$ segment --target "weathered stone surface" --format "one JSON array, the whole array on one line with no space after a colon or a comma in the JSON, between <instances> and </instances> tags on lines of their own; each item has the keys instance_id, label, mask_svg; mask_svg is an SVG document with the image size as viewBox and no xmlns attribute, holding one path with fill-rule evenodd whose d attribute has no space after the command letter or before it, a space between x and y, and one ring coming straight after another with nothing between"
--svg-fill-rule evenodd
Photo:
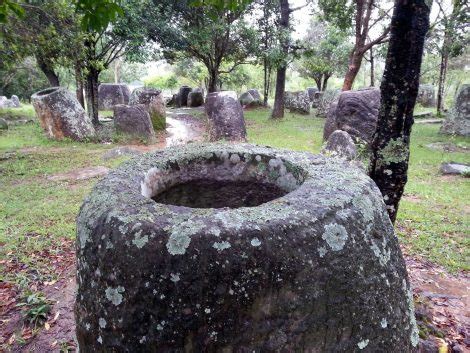
<instances>
[{"instance_id":1,"label":"weathered stone surface","mask_svg":"<svg viewBox=\"0 0 470 353\"><path fill-rule=\"evenodd\" d=\"M262 99L260 94L258 90L256 89L250 89L246 92L249 92L251 95L255 100L260 102L261 104Z\"/></svg>"},{"instance_id":2,"label":"weathered stone surface","mask_svg":"<svg viewBox=\"0 0 470 353\"><path fill-rule=\"evenodd\" d=\"M105 83L101 83L98 88L98 102L99 110L112 110L115 105L122 104L129 104L130 95L131 95L130 91L127 85L123 84Z\"/></svg>"},{"instance_id":3,"label":"weathered stone surface","mask_svg":"<svg viewBox=\"0 0 470 353\"><path fill-rule=\"evenodd\" d=\"M245 92L241 94L239 98L240 104L245 107L248 107L255 102L255 100L252 95L248 92Z\"/></svg>"},{"instance_id":4,"label":"weathered stone surface","mask_svg":"<svg viewBox=\"0 0 470 353\"><path fill-rule=\"evenodd\" d=\"M41 126L50 138L61 139L65 137L80 141L94 136L95 131L91 121L78 101L73 93L62 87L53 87L34 93L31 97L31 102L34 107L36 114L40 121Z\"/></svg>"},{"instance_id":5,"label":"weathered stone surface","mask_svg":"<svg viewBox=\"0 0 470 353\"><path fill-rule=\"evenodd\" d=\"M150 117L154 130L158 131L159 130L164 130L166 127L166 110L164 101L163 97L160 93L159 95L151 97L150 101L147 108L149 113Z\"/></svg>"},{"instance_id":6,"label":"weathered stone surface","mask_svg":"<svg viewBox=\"0 0 470 353\"><path fill-rule=\"evenodd\" d=\"M442 174L453 175L463 175L470 176L470 165L463 164L454 162L450 162L448 163L442 163L440 169L440 170Z\"/></svg>"},{"instance_id":7,"label":"weathered stone surface","mask_svg":"<svg viewBox=\"0 0 470 353\"><path fill-rule=\"evenodd\" d=\"M8 98L5 96L0 96L0 108L14 108L16 107L15 102L10 99L6 99Z\"/></svg>"},{"instance_id":8,"label":"weathered stone surface","mask_svg":"<svg viewBox=\"0 0 470 353\"><path fill-rule=\"evenodd\" d=\"M380 193L372 180L348 162L309 154L242 144L191 144L145 154L123 164L97 184L82 206L77 221L77 276L78 288L76 306L77 337L80 352L112 351L144 352L151 351L174 352L358 352L389 352L391 347L400 347L400 352L413 352L418 342L412 295L403 258ZM247 182L254 197L262 195L266 187L278 190L277 198L269 197L256 207L208 208L204 198L222 183L227 183L227 189L217 197L228 206L238 202L251 203L243 194L230 192ZM202 180L209 182L204 192L195 195L188 186ZM152 199L176 200L175 205L159 203ZM200 209L178 205L195 205L201 202Z\"/></svg>"},{"instance_id":9,"label":"weathered stone surface","mask_svg":"<svg viewBox=\"0 0 470 353\"><path fill-rule=\"evenodd\" d=\"M144 104L130 106L126 105L116 105L114 108L114 123L116 132L132 136L135 138L141 138L151 142L155 140L155 133L147 108Z\"/></svg>"},{"instance_id":10,"label":"weathered stone surface","mask_svg":"<svg viewBox=\"0 0 470 353\"><path fill-rule=\"evenodd\" d=\"M108 160L116 158L123 156L135 156L141 154L142 152L136 149L126 146L120 146L122 147L117 147L107 151L101 158L103 160Z\"/></svg>"},{"instance_id":11,"label":"weathered stone surface","mask_svg":"<svg viewBox=\"0 0 470 353\"><path fill-rule=\"evenodd\" d=\"M14 95L12 95L10 99L15 108L17 108L21 107L21 104L19 100L18 96Z\"/></svg>"},{"instance_id":12,"label":"weathered stone surface","mask_svg":"<svg viewBox=\"0 0 470 353\"><path fill-rule=\"evenodd\" d=\"M322 153L326 153L328 155L332 155L344 158L348 160L354 160L357 156L357 149L354 142L351 137L347 132L340 130L335 130L329 137Z\"/></svg>"},{"instance_id":13,"label":"weathered stone surface","mask_svg":"<svg viewBox=\"0 0 470 353\"><path fill-rule=\"evenodd\" d=\"M433 85L427 84L421 84L419 86L417 98L417 103L420 103L422 106L427 107L432 107L436 106L435 91L435 89Z\"/></svg>"},{"instance_id":14,"label":"weathered stone surface","mask_svg":"<svg viewBox=\"0 0 470 353\"><path fill-rule=\"evenodd\" d=\"M143 104L147 106L148 107L152 99L153 98L161 95L162 91L158 89L151 88L145 87L139 87L134 90L131 95L129 101L129 105Z\"/></svg>"},{"instance_id":15,"label":"weathered stone surface","mask_svg":"<svg viewBox=\"0 0 470 353\"><path fill-rule=\"evenodd\" d=\"M380 90L376 88L369 88L355 91L346 91L341 93L336 106L332 105L327 115L327 122L325 123L323 139L327 140L331 133L336 130L342 130L348 132L352 137L360 139L370 144L376 128L380 103Z\"/></svg>"},{"instance_id":16,"label":"weathered stone surface","mask_svg":"<svg viewBox=\"0 0 470 353\"><path fill-rule=\"evenodd\" d=\"M0 118L0 130L6 130L8 129L8 125L6 120L2 118Z\"/></svg>"},{"instance_id":17,"label":"weathered stone surface","mask_svg":"<svg viewBox=\"0 0 470 353\"><path fill-rule=\"evenodd\" d=\"M198 107L203 105L204 103L204 98L202 90L198 89L194 89L196 90L192 90L188 95L187 102L188 107Z\"/></svg>"},{"instance_id":18,"label":"weathered stone surface","mask_svg":"<svg viewBox=\"0 0 470 353\"><path fill-rule=\"evenodd\" d=\"M189 94L192 90L192 88L187 86L181 86L178 93L177 98L177 106L180 107L187 106L188 104L188 96Z\"/></svg>"},{"instance_id":19,"label":"weathered stone surface","mask_svg":"<svg viewBox=\"0 0 470 353\"><path fill-rule=\"evenodd\" d=\"M220 92L215 92L207 95L205 108L208 117L209 139L212 141L222 140L231 141L242 141L246 140L246 129L242 107L238 100L235 92L231 91L224 91Z\"/></svg>"},{"instance_id":20,"label":"weathered stone surface","mask_svg":"<svg viewBox=\"0 0 470 353\"><path fill-rule=\"evenodd\" d=\"M320 117L326 117L331 105L338 100L341 91L337 90L325 90L327 91L319 92L315 93L315 98L313 103L312 101L312 107L317 109L317 112Z\"/></svg>"},{"instance_id":21,"label":"weathered stone surface","mask_svg":"<svg viewBox=\"0 0 470 353\"><path fill-rule=\"evenodd\" d=\"M309 97L311 103L312 102L313 102L315 98L315 93L319 92L318 88L314 87L308 87L306 90L307 93Z\"/></svg>"},{"instance_id":22,"label":"weathered stone surface","mask_svg":"<svg viewBox=\"0 0 470 353\"><path fill-rule=\"evenodd\" d=\"M455 100L454 105L447 115L447 118L444 122L441 128L440 132L446 134L452 134L464 136L470 136L470 84L464 84L460 89L457 95Z\"/></svg>"},{"instance_id":23,"label":"weathered stone surface","mask_svg":"<svg viewBox=\"0 0 470 353\"><path fill-rule=\"evenodd\" d=\"M242 106L246 108L253 108L258 107L262 105L261 97L259 93L256 89L250 89L240 95L239 100Z\"/></svg>"},{"instance_id":24,"label":"weathered stone surface","mask_svg":"<svg viewBox=\"0 0 470 353\"><path fill-rule=\"evenodd\" d=\"M285 108L291 110L289 111L301 114L310 114L310 100L307 91L299 91L297 92L285 92Z\"/></svg>"}]
</instances>

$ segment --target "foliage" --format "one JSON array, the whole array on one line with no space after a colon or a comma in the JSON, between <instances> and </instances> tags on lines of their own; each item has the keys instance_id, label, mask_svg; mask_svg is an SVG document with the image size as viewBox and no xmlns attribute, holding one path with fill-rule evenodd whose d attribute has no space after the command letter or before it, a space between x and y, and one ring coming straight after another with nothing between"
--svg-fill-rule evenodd
<instances>
[{"instance_id":1,"label":"foliage","mask_svg":"<svg viewBox=\"0 0 470 353\"><path fill-rule=\"evenodd\" d=\"M36 61L33 57L28 57L19 61L14 65L4 65L0 62L0 77L2 78L0 82L0 94L11 98L11 95L17 95L22 100L29 100L31 95L35 92L45 88L49 86L47 79L37 66Z\"/></svg>"},{"instance_id":2,"label":"foliage","mask_svg":"<svg viewBox=\"0 0 470 353\"><path fill-rule=\"evenodd\" d=\"M313 21L308 31L305 39L303 40L303 44L306 49L298 66L298 70L301 76L314 79L320 91L327 89L322 83L326 81L334 74L340 75L345 73L347 69L348 58L351 47L344 32L336 27L317 21Z\"/></svg>"},{"instance_id":3,"label":"foliage","mask_svg":"<svg viewBox=\"0 0 470 353\"><path fill-rule=\"evenodd\" d=\"M116 21L118 17L124 15L124 11L115 0L79 0L75 2L76 11L82 15L81 24L84 31L95 31L99 32L105 30L109 24Z\"/></svg>"},{"instance_id":4,"label":"foliage","mask_svg":"<svg viewBox=\"0 0 470 353\"><path fill-rule=\"evenodd\" d=\"M178 79L176 75L172 73L168 73L166 74L153 76L148 78L144 80L144 82L146 86L160 89L167 89L171 90L176 88L177 86L178 88L179 83Z\"/></svg>"},{"instance_id":5,"label":"foliage","mask_svg":"<svg viewBox=\"0 0 470 353\"><path fill-rule=\"evenodd\" d=\"M237 66L244 62L256 46L256 32L243 19L244 10L238 9L234 11L207 5L196 7L191 7L191 1L186 0L178 1L160 1L154 0L144 6L140 5L141 11L137 19L146 23L147 35L149 39L159 44L161 53L170 63L185 58L195 59L205 65L208 73L208 86L211 91L219 85L219 75L230 73ZM228 70L222 70L221 66L228 63L234 63Z\"/></svg>"},{"instance_id":6,"label":"foliage","mask_svg":"<svg viewBox=\"0 0 470 353\"><path fill-rule=\"evenodd\" d=\"M16 305L23 308L23 314L24 318L31 326L35 328L43 325L46 320L51 309L50 301L46 298L44 294L40 292L34 292L27 290L23 295L20 302Z\"/></svg>"}]
</instances>

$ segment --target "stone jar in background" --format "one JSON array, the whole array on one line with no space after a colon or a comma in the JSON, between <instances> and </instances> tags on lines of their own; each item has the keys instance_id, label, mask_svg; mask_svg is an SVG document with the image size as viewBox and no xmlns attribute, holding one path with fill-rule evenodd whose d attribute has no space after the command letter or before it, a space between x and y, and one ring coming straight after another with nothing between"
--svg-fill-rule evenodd
<instances>
[{"instance_id":1,"label":"stone jar in background","mask_svg":"<svg viewBox=\"0 0 470 353\"><path fill-rule=\"evenodd\" d=\"M229 141L246 141L246 130L243 109L239 101L238 101L236 93L232 91L223 91L208 94L205 107L208 120L209 140L214 141L222 140Z\"/></svg>"},{"instance_id":2,"label":"stone jar in background","mask_svg":"<svg viewBox=\"0 0 470 353\"><path fill-rule=\"evenodd\" d=\"M134 138L143 140L148 143L152 143L156 141L155 132L148 112L148 108L143 104L138 104L136 105L116 105L114 108L114 125L117 133L127 135Z\"/></svg>"},{"instance_id":3,"label":"stone jar in background","mask_svg":"<svg viewBox=\"0 0 470 353\"><path fill-rule=\"evenodd\" d=\"M464 84L460 89L458 93L455 98L454 106L450 110L440 130L441 133L448 134L453 134L463 136L470 136L470 84Z\"/></svg>"},{"instance_id":4,"label":"stone jar in background","mask_svg":"<svg viewBox=\"0 0 470 353\"><path fill-rule=\"evenodd\" d=\"M122 104L129 104L130 94L130 90L126 84L103 83L98 86L98 104L99 110L112 110L115 105Z\"/></svg>"},{"instance_id":5,"label":"stone jar in background","mask_svg":"<svg viewBox=\"0 0 470 353\"><path fill-rule=\"evenodd\" d=\"M412 296L403 257L379 190L371 179L348 162L317 155L243 144L202 144L194 143L145 154L123 164L98 183L84 202L77 220L77 278L78 286L75 309L77 337L80 352L358 352L391 352L397 347L399 352L414 352L418 339Z\"/></svg>"},{"instance_id":6,"label":"stone jar in background","mask_svg":"<svg viewBox=\"0 0 470 353\"><path fill-rule=\"evenodd\" d=\"M76 98L75 94L62 87L53 87L34 93L31 97L31 101L41 126L50 138L58 139L69 138L79 141L93 137L96 132L87 114Z\"/></svg>"}]
</instances>

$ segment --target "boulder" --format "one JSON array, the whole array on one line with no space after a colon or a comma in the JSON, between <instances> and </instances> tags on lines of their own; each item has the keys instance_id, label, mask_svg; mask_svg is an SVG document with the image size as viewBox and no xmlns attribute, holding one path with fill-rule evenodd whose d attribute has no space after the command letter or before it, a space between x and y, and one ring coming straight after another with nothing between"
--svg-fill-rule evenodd
<instances>
[{"instance_id":1,"label":"boulder","mask_svg":"<svg viewBox=\"0 0 470 353\"><path fill-rule=\"evenodd\" d=\"M260 102L257 104L261 104L262 102L261 96L258 90L256 89L250 89L246 92L249 92L255 101Z\"/></svg>"},{"instance_id":2,"label":"boulder","mask_svg":"<svg viewBox=\"0 0 470 353\"><path fill-rule=\"evenodd\" d=\"M319 92L315 93L314 103L312 101L312 107L317 109L318 116L322 117L326 117L332 103L337 101L341 92L342 91L336 90L325 90L327 91Z\"/></svg>"},{"instance_id":3,"label":"boulder","mask_svg":"<svg viewBox=\"0 0 470 353\"><path fill-rule=\"evenodd\" d=\"M311 103L312 102L315 100L315 93L319 92L318 88L314 87L308 87L306 90L307 93L309 97Z\"/></svg>"},{"instance_id":4,"label":"boulder","mask_svg":"<svg viewBox=\"0 0 470 353\"><path fill-rule=\"evenodd\" d=\"M453 162L449 162L447 163L442 163L440 169L441 173L445 175L459 175L470 176L470 165Z\"/></svg>"},{"instance_id":5,"label":"boulder","mask_svg":"<svg viewBox=\"0 0 470 353\"><path fill-rule=\"evenodd\" d=\"M285 108L291 110L289 111L301 114L310 114L310 100L308 95L306 91L299 91L297 92L285 92L284 102L285 104Z\"/></svg>"},{"instance_id":6,"label":"boulder","mask_svg":"<svg viewBox=\"0 0 470 353\"><path fill-rule=\"evenodd\" d=\"M419 340L412 295L403 257L379 190L371 179L348 162L312 154L244 144L193 144L189 146L177 146L141 155L123 164L99 181L85 200L77 218L77 292L75 308L77 348L82 352L358 352L390 352L392 347L399 347L399 352L415 352Z\"/></svg>"},{"instance_id":7,"label":"boulder","mask_svg":"<svg viewBox=\"0 0 470 353\"><path fill-rule=\"evenodd\" d=\"M166 129L166 113L165 104L163 98L161 94L151 97L150 101L147 107L153 127L157 131Z\"/></svg>"},{"instance_id":8,"label":"boulder","mask_svg":"<svg viewBox=\"0 0 470 353\"><path fill-rule=\"evenodd\" d=\"M435 107L436 105L435 93L435 89L433 85L429 84L423 84L419 85L418 93L416 101L422 105L424 107Z\"/></svg>"},{"instance_id":9,"label":"boulder","mask_svg":"<svg viewBox=\"0 0 470 353\"><path fill-rule=\"evenodd\" d=\"M325 124L323 137L326 142L332 132L336 130L342 130L348 132L353 138L362 140L370 145L376 128L380 103L380 90L377 88L368 88L355 91L345 91L340 94L337 104L332 106L327 115L327 121Z\"/></svg>"},{"instance_id":10,"label":"boulder","mask_svg":"<svg viewBox=\"0 0 470 353\"><path fill-rule=\"evenodd\" d=\"M253 103L254 105L255 100L252 95L248 92L245 92L241 94L239 98L240 104L244 107L250 107Z\"/></svg>"},{"instance_id":11,"label":"boulder","mask_svg":"<svg viewBox=\"0 0 470 353\"><path fill-rule=\"evenodd\" d=\"M455 99L454 106L450 110L440 130L441 133L448 134L466 136L470 136L470 84L464 84L460 89Z\"/></svg>"},{"instance_id":12,"label":"boulder","mask_svg":"<svg viewBox=\"0 0 470 353\"><path fill-rule=\"evenodd\" d=\"M14 108L16 107L14 102L10 99L6 99L8 98L5 96L0 96L0 108Z\"/></svg>"},{"instance_id":13,"label":"boulder","mask_svg":"<svg viewBox=\"0 0 470 353\"><path fill-rule=\"evenodd\" d=\"M130 91L127 85L123 84L105 83L101 83L98 88L98 106L99 110L112 110L115 105L122 104L128 104L130 97Z\"/></svg>"},{"instance_id":14,"label":"boulder","mask_svg":"<svg viewBox=\"0 0 470 353\"><path fill-rule=\"evenodd\" d=\"M187 103L188 107L198 107L203 105L204 103L204 98L203 93L201 89L194 89L196 90L192 90L188 95Z\"/></svg>"},{"instance_id":15,"label":"boulder","mask_svg":"<svg viewBox=\"0 0 470 353\"><path fill-rule=\"evenodd\" d=\"M341 130L335 130L329 137L323 151L324 154L336 156L350 160L354 160L357 156L357 149L353 140L350 135L346 132Z\"/></svg>"},{"instance_id":16,"label":"boulder","mask_svg":"<svg viewBox=\"0 0 470 353\"><path fill-rule=\"evenodd\" d=\"M19 100L18 96L14 95L12 95L10 99L13 104L15 108L19 108L21 105L21 104Z\"/></svg>"},{"instance_id":17,"label":"boulder","mask_svg":"<svg viewBox=\"0 0 470 353\"><path fill-rule=\"evenodd\" d=\"M236 93L232 91L223 91L208 94L205 107L208 120L209 139L212 141L222 140L231 141L246 141L246 130L243 109L237 98Z\"/></svg>"},{"instance_id":18,"label":"boulder","mask_svg":"<svg viewBox=\"0 0 470 353\"><path fill-rule=\"evenodd\" d=\"M8 130L8 125L6 120L2 118L0 118L0 130Z\"/></svg>"},{"instance_id":19,"label":"boulder","mask_svg":"<svg viewBox=\"0 0 470 353\"><path fill-rule=\"evenodd\" d=\"M187 106L188 104L188 96L189 94L192 90L192 88L188 86L181 86L178 93L177 98L177 106L180 107Z\"/></svg>"},{"instance_id":20,"label":"boulder","mask_svg":"<svg viewBox=\"0 0 470 353\"><path fill-rule=\"evenodd\" d=\"M150 102L151 102L152 98L158 96L162 94L162 91L158 89L151 88L145 87L139 87L134 90L131 95L129 101L129 105L143 104L147 106L149 106Z\"/></svg>"},{"instance_id":21,"label":"boulder","mask_svg":"<svg viewBox=\"0 0 470 353\"><path fill-rule=\"evenodd\" d=\"M93 137L95 134L95 130L90 119L83 108L78 101L75 94L62 87L53 87L34 93L31 97L31 101L41 125L48 137L56 139L62 139L65 137L80 141Z\"/></svg>"},{"instance_id":22,"label":"boulder","mask_svg":"<svg viewBox=\"0 0 470 353\"><path fill-rule=\"evenodd\" d=\"M134 138L140 138L145 140L148 142L154 142L155 138L155 132L147 108L144 104L139 104L137 105L116 105L114 108L114 125L117 133L128 135Z\"/></svg>"}]
</instances>

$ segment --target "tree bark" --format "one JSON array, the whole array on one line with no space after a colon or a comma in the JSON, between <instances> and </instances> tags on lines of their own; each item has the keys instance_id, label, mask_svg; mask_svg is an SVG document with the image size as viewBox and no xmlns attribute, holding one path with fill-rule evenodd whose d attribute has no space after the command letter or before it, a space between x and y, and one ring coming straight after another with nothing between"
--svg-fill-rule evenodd
<instances>
[{"instance_id":1,"label":"tree bark","mask_svg":"<svg viewBox=\"0 0 470 353\"><path fill-rule=\"evenodd\" d=\"M352 53L350 57L348 69L345 76L343 85L342 90L344 91L351 90L355 79L360 69L363 56L362 54L361 54L355 49L353 53Z\"/></svg>"},{"instance_id":2,"label":"tree bark","mask_svg":"<svg viewBox=\"0 0 470 353\"><path fill-rule=\"evenodd\" d=\"M328 81L331 76L332 75L324 74L323 79L323 83L321 92L322 91L326 91Z\"/></svg>"},{"instance_id":3,"label":"tree bark","mask_svg":"<svg viewBox=\"0 0 470 353\"><path fill-rule=\"evenodd\" d=\"M92 122L95 126L99 124L98 111L98 85L99 71L93 68L89 68L89 72L86 76L86 94L87 112Z\"/></svg>"},{"instance_id":4,"label":"tree bark","mask_svg":"<svg viewBox=\"0 0 470 353\"><path fill-rule=\"evenodd\" d=\"M395 222L400 201L406 183L409 158L409 149L411 129L413 124L413 111L418 91L420 73L425 36L429 28L429 20L430 8L424 0L396 0L391 25L391 33L384 74L381 85L381 105L379 113L377 128L372 145L372 154L370 168L370 177L375 181L383 196L391 221Z\"/></svg>"},{"instance_id":5,"label":"tree bark","mask_svg":"<svg viewBox=\"0 0 470 353\"><path fill-rule=\"evenodd\" d=\"M438 83L437 102L437 114L439 115L441 114L443 109L444 89L448 60L448 52L444 51L441 56L440 70Z\"/></svg>"},{"instance_id":6,"label":"tree bark","mask_svg":"<svg viewBox=\"0 0 470 353\"><path fill-rule=\"evenodd\" d=\"M284 99L285 85L287 66L287 59L289 52L289 23L290 11L289 4L288 0L280 0L280 11L279 30L285 32L281 36L281 51L284 56L284 60L277 69L276 80L275 98L274 103L273 110L271 116L272 119L280 119L284 117Z\"/></svg>"},{"instance_id":7,"label":"tree bark","mask_svg":"<svg viewBox=\"0 0 470 353\"><path fill-rule=\"evenodd\" d=\"M40 56L36 56L36 60L38 65L41 70L45 75L49 82L50 86L55 87L60 86L59 78L57 74L55 73L51 64L45 60Z\"/></svg>"},{"instance_id":8,"label":"tree bark","mask_svg":"<svg viewBox=\"0 0 470 353\"><path fill-rule=\"evenodd\" d=\"M209 77L208 86L208 93L217 92L219 89L220 85L219 78L219 74L218 69L214 68L208 68Z\"/></svg>"},{"instance_id":9,"label":"tree bark","mask_svg":"<svg viewBox=\"0 0 470 353\"><path fill-rule=\"evenodd\" d=\"M76 95L77 99L83 108L84 106L85 108L84 93L84 88L83 81L81 64L80 63L76 63L75 67L75 71L76 91Z\"/></svg>"},{"instance_id":10,"label":"tree bark","mask_svg":"<svg viewBox=\"0 0 470 353\"><path fill-rule=\"evenodd\" d=\"M371 47L370 50L370 86L373 87L375 86L375 81L374 64L374 60L373 47Z\"/></svg>"}]
</instances>

